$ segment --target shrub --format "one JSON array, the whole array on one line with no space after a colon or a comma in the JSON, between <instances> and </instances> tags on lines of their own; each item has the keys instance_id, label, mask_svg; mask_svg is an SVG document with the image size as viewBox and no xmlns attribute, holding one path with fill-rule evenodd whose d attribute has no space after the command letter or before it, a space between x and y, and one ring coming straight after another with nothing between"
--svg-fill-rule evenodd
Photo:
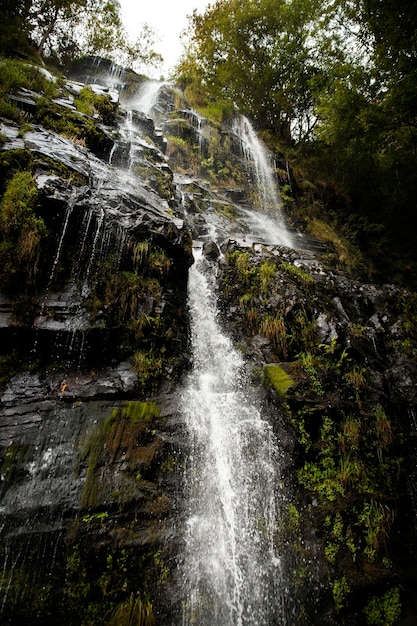
<instances>
[{"instance_id":1,"label":"shrub","mask_svg":"<svg viewBox=\"0 0 417 626\"><path fill-rule=\"evenodd\" d=\"M22 289L34 283L38 267L42 239L46 237L47 231L43 219L35 214L38 198L38 191L32 175L28 172L17 172L9 182L0 205L0 233L4 239L0 244L0 283L5 288Z\"/></svg>"},{"instance_id":2,"label":"shrub","mask_svg":"<svg viewBox=\"0 0 417 626\"><path fill-rule=\"evenodd\" d=\"M132 594L128 600L118 605L114 611L109 622L109 626L153 626L155 622L152 605L149 601L144 601L139 597L135 599Z\"/></svg>"},{"instance_id":3,"label":"shrub","mask_svg":"<svg viewBox=\"0 0 417 626\"><path fill-rule=\"evenodd\" d=\"M50 97L54 97L57 93L57 88L56 83L48 79L44 74L41 69L34 65L29 64L25 62L13 59L0 59L0 97L11 93L15 93L22 87L39 93L43 93Z\"/></svg>"}]
</instances>

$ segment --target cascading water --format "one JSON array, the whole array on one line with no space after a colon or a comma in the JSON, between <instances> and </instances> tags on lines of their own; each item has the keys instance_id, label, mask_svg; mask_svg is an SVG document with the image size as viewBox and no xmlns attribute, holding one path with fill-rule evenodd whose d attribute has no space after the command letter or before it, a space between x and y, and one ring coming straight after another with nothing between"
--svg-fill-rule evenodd
<instances>
[{"instance_id":1,"label":"cascading water","mask_svg":"<svg viewBox=\"0 0 417 626\"><path fill-rule=\"evenodd\" d=\"M282 205L278 183L275 171L275 166L272 156L261 142L249 120L244 116L239 116L235 121L233 129L241 142L242 150L250 176L253 181L255 189L255 205L253 209L243 211L245 220L248 224L252 234L258 234L266 243L292 247L291 237L287 230L282 212Z\"/></svg>"},{"instance_id":2,"label":"cascading water","mask_svg":"<svg viewBox=\"0 0 417 626\"><path fill-rule=\"evenodd\" d=\"M183 625L216 626L285 624L283 613L284 583L279 559L274 546L274 530L279 512L280 497L276 492L280 478L277 474L279 452L270 425L262 416L249 392L243 369L243 360L219 325L215 302L213 269L198 251L195 264L190 272L189 287L193 360L194 367L183 394L182 405L191 446L186 476L187 506L186 510L185 551L183 564L184 604Z\"/></svg>"},{"instance_id":3,"label":"cascading water","mask_svg":"<svg viewBox=\"0 0 417 626\"><path fill-rule=\"evenodd\" d=\"M147 81L142 88L134 98L129 102L129 107L136 110L144 112L146 115L150 115L153 107L157 104L158 99L158 95L161 88L165 83L158 81Z\"/></svg>"}]
</instances>

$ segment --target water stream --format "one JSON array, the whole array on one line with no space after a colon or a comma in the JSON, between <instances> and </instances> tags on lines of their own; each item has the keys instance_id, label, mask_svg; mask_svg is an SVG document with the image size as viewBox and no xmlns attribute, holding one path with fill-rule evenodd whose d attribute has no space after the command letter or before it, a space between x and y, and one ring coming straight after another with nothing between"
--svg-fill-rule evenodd
<instances>
[{"instance_id":1,"label":"water stream","mask_svg":"<svg viewBox=\"0 0 417 626\"><path fill-rule=\"evenodd\" d=\"M156 81L149 81L145 82L134 98L131 99L128 104L129 108L142 112L149 116L151 115L153 107L158 103L158 97L161 87L166 83L154 80Z\"/></svg>"},{"instance_id":2,"label":"water stream","mask_svg":"<svg viewBox=\"0 0 417 626\"><path fill-rule=\"evenodd\" d=\"M260 140L253 126L245 116L240 115L236 119L233 129L240 140L248 172L253 182L255 197L255 206L245 212L245 218L253 234L257 234L268 243L292 247L293 243L290 235L287 229L282 211L282 203L275 168L275 163L271 154Z\"/></svg>"},{"instance_id":3,"label":"water stream","mask_svg":"<svg viewBox=\"0 0 417 626\"><path fill-rule=\"evenodd\" d=\"M242 357L221 329L215 301L215 279L213 266L196 250L196 261L190 272L189 289L193 367L183 394L182 407L189 435L190 451L186 473L186 508L185 551L183 564L184 604L183 626L235 626L277 625L285 623L283 615L283 580L279 557L274 546L274 530L279 512L279 477L277 473L279 452L270 425L262 416L245 377Z\"/></svg>"}]
</instances>

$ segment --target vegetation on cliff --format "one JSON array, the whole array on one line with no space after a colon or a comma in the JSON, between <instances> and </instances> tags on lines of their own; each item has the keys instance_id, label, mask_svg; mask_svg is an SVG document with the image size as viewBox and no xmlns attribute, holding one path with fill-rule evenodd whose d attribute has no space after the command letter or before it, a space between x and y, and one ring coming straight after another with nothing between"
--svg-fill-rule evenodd
<instances>
[{"instance_id":1,"label":"vegetation on cliff","mask_svg":"<svg viewBox=\"0 0 417 626\"><path fill-rule=\"evenodd\" d=\"M297 267L291 254L243 249L229 242L220 269L219 294L224 319L253 369L253 378L262 380L274 406L278 406L294 436L290 484L295 494L276 534L283 533L287 552L292 553L289 581L293 594L298 600L294 624L320 623L314 617L320 593L312 602L309 592L310 573L318 563L323 595L319 603L326 597L325 586L329 590L338 623L395 625L414 616L412 587L415 583L415 527L409 515L409 474L414 472L414 457L408 446L413 388L399 390L394 381L398 373L413 376L416 354L415 334L416 320L406 292L390 285L378 289L337 276L320 265ZM317 534L312 543L310 535L313 529Z\"/></svg>"},{"instance_id":2,"label":"vegetation on cliff","mask_svg":"<svg viewBox=\"0 0 417 626\"><path fill-rule=\"evenodd\" d=\"M193 15L192 45L178 73L192 104L219 122L229 118L236 104L254 119L291 173L279 169L290 219L328 241L332 253L316 261L297 262L296 253L229 245L219 266L219 294L224 320L252 367L252 381L263 386L274 415L280 415L294 442L292 485L295 495L277 532L292 549L296 566L289 579L298 599L298 623L312 624L308 566L313 541L320 569L318 624L329 613L336 622L390 626L415 616L415 527L408 490L416 467L408 412L413 411L417 348L416 296L398 286L375 287L346 278L339 270L348 269L355 275L365 274L358 248L375 277L403 280L415 269L414 171L415 129L413 10L399 15L391 3L338 4L324 8L306 0L243 2L220 0L203 16ZM152 601L171 575L159 549L166 538L159 526L169 517L172 503L164 491L177 464L172 436L157 403L144 401L158 392L161 382L176 381L188 363L185 304L186 271L191 255L188 231L177 245L174 232L147 226L123 240L123 254L103 245L103 254L94 256L99 220L90 214L91 226L81 258L76 258L74 242L65 246L51 277L55 286L86 275L73 273L87 256L88 294L84 302L89 322L101 339L89 350L93 360L114 362L128 356L136 374L134 393L144 402L120 401L96 411L78 453L78 471L85 483L76 510L65 510L65 541L57 538L52 556L61 550L59 577L48 586L28 585L30 567L12 568L6 558L2 581L9 594L4 605L11 616L54 624L57 602L62 600L64 616L73 624L154 623ZM60 226L66 211L35 184L40 171L58 179L66 189L80 189L88 183L86 175L60 162L18 147L1 153L0 254L0 287L15 300L15 328L32 331L40 294L48 282L45 260L56 252L55 210ZM66 93L61 80L51 81L41 72L20 62L1 60L0 114L22 139L37 124L106 160L114 143L105 126L114 123L120 110L108 97L83 88L70 107L52 101ZM174 111L165 127L170 130L168 152L178 173L204 177L208 188L244 185L244 175L230 154L230 136L214 123L201 144L184 112ZM4 491L20 482L33 464L31 446L14 443L2 448L1 467ZM234 221L233 201L214 202L210 191L193 181L188 200L196 223L208 207ZM27 368L16 353L15 334L2 346L1 383L8 382L17 367ZM88 403L68 394L68 381L46 392L87 421ZM33 20L26 21L28 3L14 3L8 16L24 27L25 41L40 44ZM174 207L171 176L165 177L162 198ZM81 220L75 210L68 226L74 239ZM20 101L22 88L42 95ZM51 56L63 60L69 51L50 50ZM58 324L55 310L45 308L45 316ZM51 365L46 345L43 365ZM68 18L77 4L67 2ZM31 413L45 410L41 401ZM88 385L98 374L91 368ZM43 369L31 362L31 371Z\"/></svg>"}]
</instances>

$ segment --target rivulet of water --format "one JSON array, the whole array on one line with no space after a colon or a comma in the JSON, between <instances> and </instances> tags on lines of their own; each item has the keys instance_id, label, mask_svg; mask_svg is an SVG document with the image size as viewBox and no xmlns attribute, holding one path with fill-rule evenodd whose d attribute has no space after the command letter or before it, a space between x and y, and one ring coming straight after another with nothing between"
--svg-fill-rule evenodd
<instances>
[{"instance_id":1,"label":"rivulet of water","mask_svg":"<svg viewBox=\"0 0 417 626\"><path fill-rule=\"evenodd\" d=\"M262 416L255 400L249 393L245 377L243 359L230 340L221 330L215 298L213 269L200 253L196 252L196 261L190 272L189 289L193 367L182 396L182 409L188 433L190 450L185 478L186 506L185 548L182 569L184 594L183 626L239 626L284 625L281 562L274 545L274 532L279 514L278 450L270 424Z\"/></svg>"}]
</instances>

